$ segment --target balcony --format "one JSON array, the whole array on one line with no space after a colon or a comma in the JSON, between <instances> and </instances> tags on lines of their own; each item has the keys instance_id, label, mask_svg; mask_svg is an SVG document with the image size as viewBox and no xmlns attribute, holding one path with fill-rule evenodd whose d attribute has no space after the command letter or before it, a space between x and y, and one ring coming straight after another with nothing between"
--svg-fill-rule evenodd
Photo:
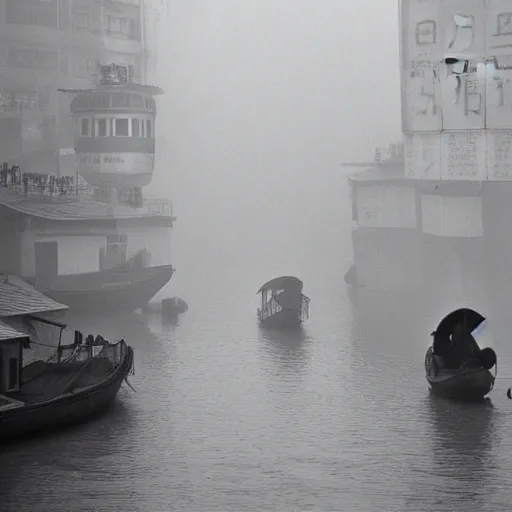
<instances>
[{"instance_id":1,"label":"balcony","mask_svg":"<svg viewBox=\"0 0 512 512\"><path fill-rule=\"evenodd\" d=\"M127 210L131 210L134 216L146 217L151 216L166 217L172 221L175 219L172 201L165 198L144 198L141 193L137 194L129 193L131 191L121 191L97 189L80 183L75 184L74 178L69 176L52 176L36 173L22 173L17 165L9 168L6 163L0 169L0 190L7 190L12 197L27 198L32 198L34 202L55 203L68 203L78 201L94 202L111 205L112 211L112 216L127 217Z\"/></svg>"}]
</instances>

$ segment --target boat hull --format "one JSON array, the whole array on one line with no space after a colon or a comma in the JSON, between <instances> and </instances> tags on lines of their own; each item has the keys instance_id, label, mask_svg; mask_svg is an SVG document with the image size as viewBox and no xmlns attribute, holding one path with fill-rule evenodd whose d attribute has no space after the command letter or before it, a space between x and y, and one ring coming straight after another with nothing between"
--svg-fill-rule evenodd
<instances>
[{"instance_id":1,"label":"boat hull","mask_svg":"<svg viewBox=\"0 0 512 512\"><path fill-rule=\"evenodd\" d=\"M129 310L133 311L143 307L169 282L175 270L170 264L165 266L149 267L138 269L116 269L93 273L68 276L58 276L57 280L45 287L37 286L37 281L31 281L41 292L55 300L67 305L71 309L77 311L99 311L107 312Z\"/></svg>"},{"instance_id":2,"label":"boat hull","mask_svg":"<svg viewBox=\"0 0 512 512\"><path fill-rule=\"evenodd\" d=\"M458 370L440 369L436 368L434 361L431 346L427 353L425 365L426 373L426 378L434 394L441 397L461 401L480 401L494 388L495 378L490 371L483 368L466 369Z\"/></svg>"},{"instance_id":3,"label":"boat hull","mask_svg":"<svg viewBox=\"0 0 512 512\"><path fill-rule=\"evenodd\" d=\"M300 309L288 310L283 310L272 315L260 321L261 326L266 328L273 329L293 329L299 327L302 323L300 316Z\"/></svg>"},{"instance_id":4,"label":"boat hull","mask_svg":"<svg viewBox=\"0 0 512 512\"><path fill-rule=\"evenodd\" d=\"M0 411L0 440L19 438L23 436L66 427L75 424L84 423L111 405L115 399L123 381L133 365L133 348L126 346L125 354L114 371L103 381L96 385L74 392L67 393L50 401L32 404L17 408Z\"/></svg>"}]
</instances>

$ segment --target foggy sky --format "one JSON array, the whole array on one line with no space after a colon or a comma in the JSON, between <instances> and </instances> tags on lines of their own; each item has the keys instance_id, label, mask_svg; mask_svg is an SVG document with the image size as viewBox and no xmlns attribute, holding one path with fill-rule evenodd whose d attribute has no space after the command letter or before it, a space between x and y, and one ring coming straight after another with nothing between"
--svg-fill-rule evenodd
<instances>
[{"instance_id":1,"label":"foggy sky","mask_svg":"<svg viewBox=\"0 0 512 512\"><path fill-rule=\"evenodd\" d=\"M342 161L372 159L375 146L386 145L400 137L400 99L398 53L398 9L396 1L364 0L353 2L338 0L174 0L159 47L160 67L159 81L166 94L158 99L159 120L157 127L166 140L169 159L158 163L151 189L172 198L178 217L173 236L173 259L178 269L173 286L187 288L207 259L219 265L239 264L249 266L250 256L277 238L292 252L298 252L297 241L305 237L312 245L319 227L332 230L332 238L346 235L349 244L349 209ZM293 272L301 274L302 264L289 256L283 248L282 264L265 265L255 282L269 275ZM333 211L341 201L345 204L341 210Z\"/></svg>"},{"instance_id":2,"label":"foggy sky","mask_svg":"<svg viewBox=\"0 0 512 512\"><path fill-rule=\"evenodd\" d=\"M178 0L172 3L159 51L161 62L161 81L167 95L160 100L160 114L166 121L165 135L174 170L201 173L218 166L223 168L222 173L239 175L243 165L246 175L262 166L267 168L289 164L299 166L298 171L312 172L314 167L337 165L340 160L366 159L373 156L374 146L388 143L400 135L398 44L398 9L395 1L365 0L354 2L338 0Z\"/></svg>"}]
</instances>

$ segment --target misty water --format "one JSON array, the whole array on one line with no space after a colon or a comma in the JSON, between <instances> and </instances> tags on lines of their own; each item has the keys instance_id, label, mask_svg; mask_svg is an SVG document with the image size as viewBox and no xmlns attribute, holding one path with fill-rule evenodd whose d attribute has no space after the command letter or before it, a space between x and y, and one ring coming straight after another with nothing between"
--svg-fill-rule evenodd
<instances>
[{"instance_id":1,"label":"misty water","mask_svg":"<svg viewBox=\"0 0 512 512\"><path fill-rule=\"evenodd\" d=\"M345 177L337 168L287 182L285 172L275 171L274 187L261 194L239 189L239 201L210 199L205 216L182 216L175 235L176 277L164 294L180 294L191 306L176 326L163 324L160 315L134 314L103 318L67 317L72 326L114 338L124 336L136 349L136 374L129 379L136 392L123 385L113 411L86 425L1 448L1 511L102 511L131 512L264 510L301 511L509 511L508 473L512 468L512 406L505 393L512 379L499 379L488 403L476 405L459 405L430 397L422 365L433 320L405 297L391 296L350 298L342 276L351 262L350 207ZM304 292L311 298L311 317L299 334L281 334L261 331L256 322L257 290L266 279L282 273L298 274L305 282ZM512 361L512 348L503 340L496 345L503 377Z\"/></svg>"}]
</instances>

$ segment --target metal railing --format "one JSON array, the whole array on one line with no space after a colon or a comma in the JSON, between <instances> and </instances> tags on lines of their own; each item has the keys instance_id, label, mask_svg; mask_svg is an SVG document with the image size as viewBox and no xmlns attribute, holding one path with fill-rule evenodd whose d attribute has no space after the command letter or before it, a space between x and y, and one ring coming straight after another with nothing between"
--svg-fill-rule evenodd
<instances>
[{"instance_id":1,"label":"metal railing","mask_svg":"<svg viewBox=\"0 0 512 512\"><path fill-rule=\"evenodd\" d=\"M12 193L26 197L51 199L66 196L79 196L114 206L119 205L133 209L138 213L145 213L151 215L157 215L169 217L174 217L173 205L171 200L164 198L145 198L140 190L114 190L95 188L83 183L75 183L74 177L68 176L56 176L37 173L23 173L18 166L14 165L10 167L5 162L0 168L0 188L6 188Z\"/></svg>"}]
</instances>

